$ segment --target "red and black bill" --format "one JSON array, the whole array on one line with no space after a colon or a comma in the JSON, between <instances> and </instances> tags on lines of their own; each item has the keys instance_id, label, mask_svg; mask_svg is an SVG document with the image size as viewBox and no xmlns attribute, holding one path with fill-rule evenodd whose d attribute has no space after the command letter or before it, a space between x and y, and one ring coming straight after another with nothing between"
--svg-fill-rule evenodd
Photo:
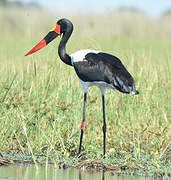
<instances>
[{"instance_id":1,"label":"red and black bill","mask_svg":"<svg viewBox=\"0 0 171 180\"><path fill-rule=\"evenodd\" d=\"M56 24L44 38L33 48L24 56L27 56L43 48L44 47L58 36L61 34L60 27L60 25Z\"/></svg>"}]
</instances>

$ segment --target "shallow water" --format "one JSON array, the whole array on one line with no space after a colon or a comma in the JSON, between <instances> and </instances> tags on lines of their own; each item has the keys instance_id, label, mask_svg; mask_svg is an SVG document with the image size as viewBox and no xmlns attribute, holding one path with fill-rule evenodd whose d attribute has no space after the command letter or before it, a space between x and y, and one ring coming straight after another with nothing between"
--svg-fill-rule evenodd
<instances>
[{"instance_id":1,"label":"shallow water","mask_svg":"<svg viewBox=\"0 0 171 180\"><path fill-rule=\"evenodd\" d=\"M59 169L53 165L44 166L40 166L37 168L33 165L26 166L12 165L14 166L0 167L0 180L143 180L147 179L148 180L152 180L153 178L138 177L128 176L119 176L115 175L110 172L104 172L106 173L100 172L94 173L76 169L71 168L65 169L67 170Z\"/></svg>"}]
</instances>

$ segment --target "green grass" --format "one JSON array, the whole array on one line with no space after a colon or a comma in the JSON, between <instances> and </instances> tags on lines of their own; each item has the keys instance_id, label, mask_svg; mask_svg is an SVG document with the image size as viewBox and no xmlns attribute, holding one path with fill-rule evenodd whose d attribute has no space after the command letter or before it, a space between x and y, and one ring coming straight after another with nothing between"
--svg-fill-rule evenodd
<instances>
[{"instance_id":1,"label":"green grass","mask_svg":"<svg viewBox=\"0 0 171 180\"><path fill-rule=\"evenodd\" d=\"M101 94L98 88L94 87L89 89L86 117L86 127L83 142L83 154L90 160L103 162L107 165L119 168L126 167L125 170L117 170L117 172L132 174L168 174L171 172L170 155L170 140L171 100L171 40L166 27L156 20L149 20L155 23L149 25L146 21L142 24L137 21L136 23L141 24L139 31L133 30L133 34L123 32L115 33L115 29L110 30L106 36L105 31L105 27L99 30L99 22L94 21L84 17L86 23L90 22L88 32L78 18L74 16L75 30L73 35L68 44L67 49L70 54L80 49L94 49L114 54L122 60L126 67L135 79L136 86L140 93L138 96L126 95L117 92L107 91L106 96L107 138L107 156L105 160L102 159L103 146ZM54 16L48 21L55 19L51 26L43 21L43 17L38 16L44 25L36 24L36 19L32 21L22 12L23 16L15 26L15 31L6 28L17 20L10 15L10 21L5 22L5 26L0 35L1 40L0 47L0 65L1 69L0 74L0 130L0 150L4 159L12 155L17 159L22 159L28 155L31 159L46 160L50 160L58 163L62 161L73 164L79 161L76 157L79 144L81 120L82 120L83 91L73 68L67 66L61 62L57 54L57 50L59 39L53 42L45 48L35 54L28 57L23 57L37 42L43 38L56 21ZM124 19L121 14L121 20L119 29L125 29ZM144 32L143 27L147 29L151 27L151 31ZM116 24L114 15L112 27ZM156 27L160 28L160 32L156 31ZM96 15L93 19L98 19ZM4 16L7 15L4 11Z\"/></svg>"}]
</instances>

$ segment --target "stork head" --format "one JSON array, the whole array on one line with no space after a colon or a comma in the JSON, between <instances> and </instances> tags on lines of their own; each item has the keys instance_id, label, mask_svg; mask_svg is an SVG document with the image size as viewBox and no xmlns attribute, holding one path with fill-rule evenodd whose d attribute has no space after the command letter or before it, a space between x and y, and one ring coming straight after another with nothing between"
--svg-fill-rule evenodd
<instances>
[{"instance_id":1,"label":"stork head","mask_svg":"<svg viewBox=\"0 0 171 180\"><path fill-rule=\"evenodd\" d=\"M71 34L73 30L73 26L71 22L67 19L63 18L63 19L58 20L56 24L43 39L34 47L24 56L27 56L41 49L51 42L53 40L60 35L67 33L65 32L70 32L70 34Z\"/></svg>"}]
</instances>

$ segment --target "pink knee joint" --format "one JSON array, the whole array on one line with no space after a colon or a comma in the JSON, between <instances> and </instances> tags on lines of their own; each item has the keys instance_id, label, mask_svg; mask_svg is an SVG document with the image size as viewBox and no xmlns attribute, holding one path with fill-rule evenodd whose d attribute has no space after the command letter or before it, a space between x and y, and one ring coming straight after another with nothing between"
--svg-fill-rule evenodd
<instances>
[{"instance_id":1,"label":"pink knee joint","mask_svg":"<svg viewBox=\"0 0 171 180\"><path fill-rule=\"evenodd\" d=\"M83 121L81 125L81 130L83 130L84 132L85 126L85 121Z\"/></svg>"},{"instance_id":2,"label":"pink knee joint","mask_svg":"<svg viewBox=\"0 0 171 180\"><path fill-rule=\"evenodd\" d=\"M104 124L102 129L103 129L104 134L106 131L106 124Z\"/></svg>"}]
</instances>

